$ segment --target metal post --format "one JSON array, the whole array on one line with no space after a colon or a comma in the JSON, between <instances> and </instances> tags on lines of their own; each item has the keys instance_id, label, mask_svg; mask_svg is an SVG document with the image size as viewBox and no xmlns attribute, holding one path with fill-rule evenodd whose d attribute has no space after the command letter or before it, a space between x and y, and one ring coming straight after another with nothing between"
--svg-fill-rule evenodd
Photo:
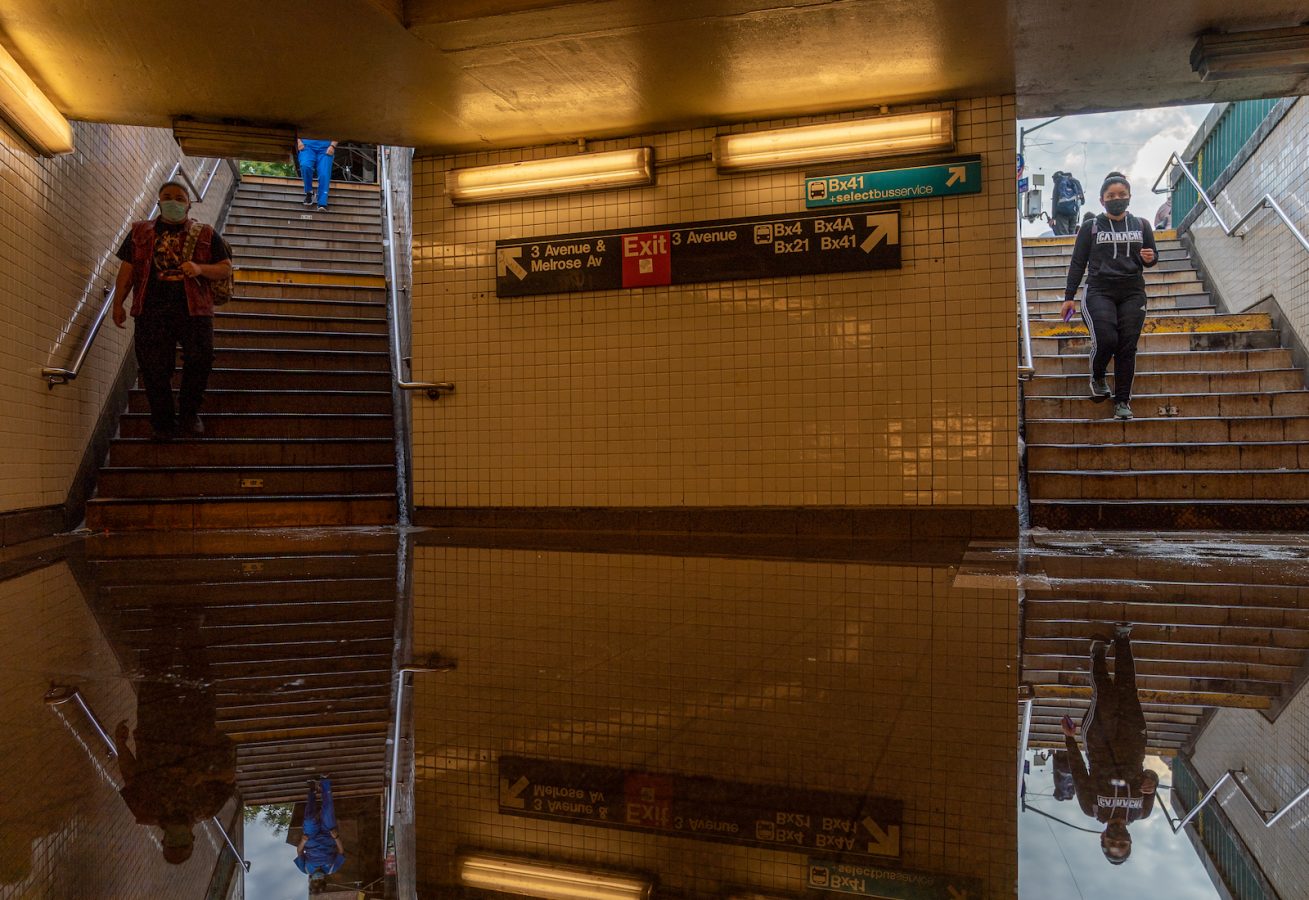
<instances>
[{"instance_id":1,"label":"metal post","mask_svg":"<svg viewBox=\"0 0 1309 900\"><path fill-rule=\"evenodd\" d=\"M1032 715L1033 699L1026 699L1024 703L1024 711L1018 755L1016 792L1020 803L1022 795L1022 784L1024 775L1025 757L1029 740Z\"/></svg>"}]
</instances>

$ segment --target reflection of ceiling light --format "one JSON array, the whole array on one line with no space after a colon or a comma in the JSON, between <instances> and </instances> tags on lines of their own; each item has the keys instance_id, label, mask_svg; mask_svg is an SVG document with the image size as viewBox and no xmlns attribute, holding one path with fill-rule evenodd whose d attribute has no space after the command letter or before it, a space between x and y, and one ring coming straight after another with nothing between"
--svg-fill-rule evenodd
<instances>
[{"instance_id":1,"label":"reflection of ceiling light","mask_svg":"<svg viewBox=\"0 0 1309 900\"><path fill-rule=\"evenodd\" d=\"M486 890L558 900L647 900L652 895L653 884L648 880L606 872L565 866L505 856L478 853L461 857L458 862L459 877L465 886Z\"/></svg>"},{"instance_id":2,"label":"reflection of ceiling light","mask_svg":"<svg viewBox=\"0 0 1309 900\"><path fill-rule=\"evenodd\" d=\"M1191 53L1190 61L1193 69L1205 81L1272 75L1309 73L1309 25L1286 28L1219 34L1204 34L1200 36Z\"/></svg>"},{"instance_id":3,"label":"reflection of ceiling light","mask_svg":"<svg viewBox=\"0 0 1309 900\"><path fill-rule=\"evenodd\" d=\"M908 154L916 152L954 149L954 110L945 109L933 111L836 122L741 134L721 134L716 137L714 157L719 171L726 172L752 169L783 168L823 162L831 162Z\"/></svg>"},{"instance_id":4,"label":"reflection of ceiling light","mask_svg":"<svg viewBox=\"0 0 1309 900\"><path fill-rule=\"evenodd\" d=\"M184 154L194 157L225 158L274 162L285 162L290 159L297 137L296 130L290 127L204 122L180 117L173 122L173 133Z\"/></svg>"},{"instance_id":5,"label":"reflection of ceiling light","mask_svg":"<svg viewBox=\"0 0 1309 900\"><path fill-rule=\"evenodd\" d=\"M72 152L74 148L72 129L69 123L8 52L0 47L0 114L16 128L24 139L43 156L53 156Z\"/></svg>"},{"instance_id":6,"label":"reflection of ceiling light","mask_svg":"<svg viewBox=\"0 0 1309 900\"><path fill-rule=\"evenodd\" d=\"M646 147L626 150L579 154L572 156L488 166L449 170L446 176L447 193L453 203L470 203L648 185L654 182L653 149Z\"/></svg>"}]
</instances>

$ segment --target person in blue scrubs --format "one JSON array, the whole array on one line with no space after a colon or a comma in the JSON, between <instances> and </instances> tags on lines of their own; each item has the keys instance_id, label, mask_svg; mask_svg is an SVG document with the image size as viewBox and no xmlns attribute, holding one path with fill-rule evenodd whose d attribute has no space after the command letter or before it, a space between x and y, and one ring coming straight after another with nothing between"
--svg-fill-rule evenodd
<instances>
[{"instance_id":1,"label":"person in blue scrubs","mask_svg":"<svg viewBox=\"0 0 1309 900\"><path fill-rule=\"evenodd\" d=\"M328 876L338 871L345 863L344 848L339 837L329 777L321 776L310 782L303 823L303 834L297 846L296 867L309 877L310 894L319 894L325 890Z\"/></svg>"},{"instance_id":2,"label":"person in blue scrubs","mask_svg":"<svg viewBox=\"0 0 1309 900\"><path fill-rule=\"evenodd\" d=\"M303 180L305 193L304 202L305 206L317 206L318 211L327 211L328 196L335 150L337 142L333 140L297 139L298 160ZM314 181L317 176L317 190L315 198Z\"/></svg>"}]
</instances>

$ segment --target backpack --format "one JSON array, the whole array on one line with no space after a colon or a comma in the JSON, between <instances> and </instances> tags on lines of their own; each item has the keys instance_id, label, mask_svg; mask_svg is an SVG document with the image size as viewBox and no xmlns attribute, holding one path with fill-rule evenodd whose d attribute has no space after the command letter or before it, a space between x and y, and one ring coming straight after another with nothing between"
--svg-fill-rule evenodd
<instances>
[{"instance_id":1,"label":"backpack","mask_svg":"<svg viewBox=\"0 0 1309 900\"><path fill-rule=\"evenodd\" d=\"M1057 180L1054 189L1056 214L1076 216L1080 206L1079 199L1079 186L1074 178L1065 175Z\"/></svg>"},{"instance_id":2,"label":"backpack","mask_svg":"<svg viewBox=\"0 0 1309 900\"><path fill-rule=\"evenodd\" d=\"M230 273L223 278L215 280L205 279L208 281L213 301L215 307L227 304L230 300L234 291L233 277ZM194 221L188 233L184 251L184 255L188 261L193 260L194 255L199 236L204 226L200 223Z\"/></svg>"}]
</instances>

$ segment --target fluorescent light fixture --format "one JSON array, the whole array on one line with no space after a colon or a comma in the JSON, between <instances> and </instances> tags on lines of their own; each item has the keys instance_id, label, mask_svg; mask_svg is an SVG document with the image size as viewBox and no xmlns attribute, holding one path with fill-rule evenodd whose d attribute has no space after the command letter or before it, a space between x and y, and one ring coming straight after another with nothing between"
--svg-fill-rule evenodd
<instances>
[{"instance_id":1,"label":"fluorescent light fixture","mask_svg":"<svg viewBox=\"0 0 1309 900\"><path fill-rule=\"evenodd\" d=\"M7 51L0 47L0 113L40 155L48 157L72 152L74 148L73 132L69 123Z\"/></svg>"},{"instance_id":2,"label":"fluorescent light fixture","mask_svg":"<svg viewBox=\"0 0 1309 900\"><path fill-rule=\"evenodd\" d=\"M232 123L206 122L188 118L177 118L173 124L173 134L185 155L200 158L228 158L274 162L287 162L294 150L297 134L296 129L285 126L273 126Z\"/></svg>"},{"instance_id":3,"label":"fluorescent light fixture","mask_svg":"<svg viewBox=\"0 0 1309 900\"><path fill-rule=\"evenodd\" d=\"M607 872L493 854L478 853L461 856L458 861L459 876L463 885L484 890L558 900L649 900L653 891L653 884L649 880Z\"/></svg>"},{"instance_id":4,"label":"fluorescent light fixture","mask_svg":"<svg viewBox=\"0 0 1309 900\"><path fill-rule=\"evenodd\" d=\"M1190 59L1193 70L1199 74L1202 81L1224 80L1236 78L1309 73L1309 25L1294 27L1230 33L1201 35L1192 50Z\"/></svg>"},{"instance_id":5,"label":"fluorescent light fixture","mask_svg":"<svg viewBox=\"0 0 1309 900\"><path fill-rule=\"evenodd\" d=\"M450 170L446 176L447 193L453 203L462 204L649 185L654 182L653 151L649 146L625 150L581 154L565 157Z\"/></svg>"},{"instance_id":6,"label":"fluorescent light fixture","mask_svg":"<svg viewBox=\"0 0 1309 900\"><path fill-rule=\"evenodd\" d=\"M718 169L722 172L789 167L933 151L948 151L954 148L954 110L945 109L932 111L835 122L743 134L721 134L716 137L714 155Z\"/></svg>"}]
</instances>

